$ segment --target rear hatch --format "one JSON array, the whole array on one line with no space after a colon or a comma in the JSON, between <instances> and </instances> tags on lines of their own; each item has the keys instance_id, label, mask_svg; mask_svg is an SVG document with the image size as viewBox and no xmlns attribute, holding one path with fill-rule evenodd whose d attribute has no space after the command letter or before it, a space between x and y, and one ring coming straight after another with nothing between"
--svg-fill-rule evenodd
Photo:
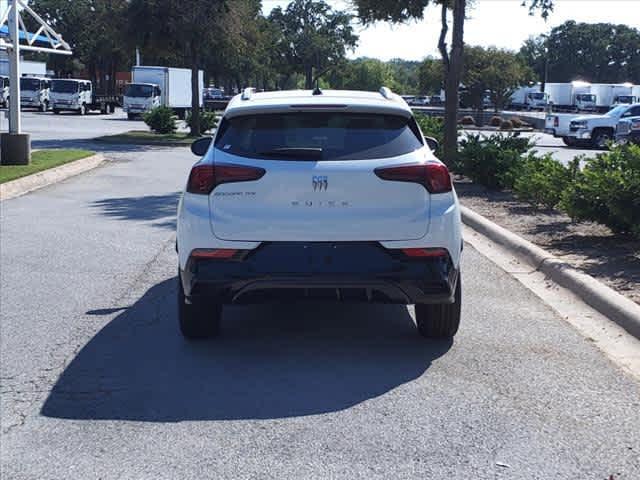
<instances>
[{"instance_id":1,"label":"rear hatch","mask_svg":"<svg viewBox=\"0 0 640 480\"><path fill-rule=\"evenodd\" d=\"M383 180L373 171L377 168L425 162L427 153L414 120L401 115L316 111L312 112L296 111L289 113L247 115L223 120L216 138L214 153L216 165L233 164L264 169L264 175L257 180L218 185L210 194L210 214L213 233L219 239L241 241L374 241L419 239L427 233L429 224L429 193L421 184Z\"/></svg>"}]
</instances>

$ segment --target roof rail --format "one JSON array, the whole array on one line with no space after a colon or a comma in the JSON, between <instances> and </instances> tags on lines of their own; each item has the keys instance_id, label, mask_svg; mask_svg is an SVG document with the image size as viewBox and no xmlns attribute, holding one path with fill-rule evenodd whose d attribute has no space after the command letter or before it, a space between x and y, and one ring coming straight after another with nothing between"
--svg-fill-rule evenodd
<instances>
[{"instance_id":1,"label":"roof rail","mask_svg":"<svg viewBox=\"0 0 640 480\"><path fill-rule=\"evenodd\" d=\"M379 92L384 98L388 100L392 100L393 98L393 94L391 90L388 87L382 86L379 91Z\"/></svg>"},{"instance_id":2,"label":"roof rail","mask_svg":"<svg viewBox=\"0 0 640 480\"><path fill-rule=\"evenodd\" d=\"M242 100L250 100L252 96L254 90L253 87L248 87L243 90L241 97Z\"/></svg>"}]
</instances>

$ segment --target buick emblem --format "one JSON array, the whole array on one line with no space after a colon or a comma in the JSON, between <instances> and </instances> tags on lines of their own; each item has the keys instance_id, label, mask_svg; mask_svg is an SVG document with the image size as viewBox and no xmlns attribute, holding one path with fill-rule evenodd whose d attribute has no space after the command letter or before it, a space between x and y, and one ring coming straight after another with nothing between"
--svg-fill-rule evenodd
<instances>
[{"instance_id":1,"label":"buick emblem","mask_svg":"<svg viewBox=\"0 0 640 480\"><path fill-rule=\"evenodd\" d=\"M316 191L326 191L328 188L328 177L326 176L313 176L312 179L313 190Z\"/></svg>"}]
</instances>

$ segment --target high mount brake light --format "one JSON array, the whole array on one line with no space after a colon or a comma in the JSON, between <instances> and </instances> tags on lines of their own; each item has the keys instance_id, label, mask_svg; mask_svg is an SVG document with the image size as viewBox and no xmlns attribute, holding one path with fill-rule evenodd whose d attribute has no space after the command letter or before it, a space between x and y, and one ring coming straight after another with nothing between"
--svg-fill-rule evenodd
<instances>
[{"instance_id":1,"label":"high mount brake light","mask_svg":"<svg viewBox=\"0 0 640 480\"><path fill-rule=\"evenodd\" d=\"M415 165L406 165L387 167L382 167L375 169L375 174L380 178L384 180L418 183L424 186L432 194L451 192L452 188L451 177L447 167L441 163L429 162L428 163Z\"/></svg>"},{"instance_id":2,"label":"high mount brake light","mask_svg":"<svg viewBox=\"0 0 640 480\"><path fill-rule=\"evenodd\" d=\"M257 167L228 164L200 164L194 166L190 173L186 192L198 194L209 194L217 186L226 183L251 181L260 179L266 172L264 169Z\"/></svg>"}]
</instances>

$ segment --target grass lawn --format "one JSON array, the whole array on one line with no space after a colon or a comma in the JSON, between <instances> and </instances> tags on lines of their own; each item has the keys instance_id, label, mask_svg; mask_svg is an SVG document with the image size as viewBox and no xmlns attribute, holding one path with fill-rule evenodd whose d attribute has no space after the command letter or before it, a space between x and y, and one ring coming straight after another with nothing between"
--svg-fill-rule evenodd
<instances>
[{"instance_id":1,"label":"grass lawn","mask_svg":"<svg viewBox=\"0 0 640 480\"><path fill-rule=\"evenodd\" d=\"M0 165L0 183L2 183L54 167L70 162L94 155L95 152L77 149L55 149L51 150L40 150L32 152L30 165Z\"/></svg>"},{"instance_id":2,"label":"grass lawn","mask_svg":"<svg viewBox=\"0 0 640 480\"><path fill-rule=\"evenodd\" d=\"M182 132L178 132L167 134L159 134L149 131L133 130L121 134L98 137L94 140L97 140L112 143L151 144L152 145L156 143L162 144L189 145L197 138L189 137L188 133Z\"/></svg>"}]
</instances>

